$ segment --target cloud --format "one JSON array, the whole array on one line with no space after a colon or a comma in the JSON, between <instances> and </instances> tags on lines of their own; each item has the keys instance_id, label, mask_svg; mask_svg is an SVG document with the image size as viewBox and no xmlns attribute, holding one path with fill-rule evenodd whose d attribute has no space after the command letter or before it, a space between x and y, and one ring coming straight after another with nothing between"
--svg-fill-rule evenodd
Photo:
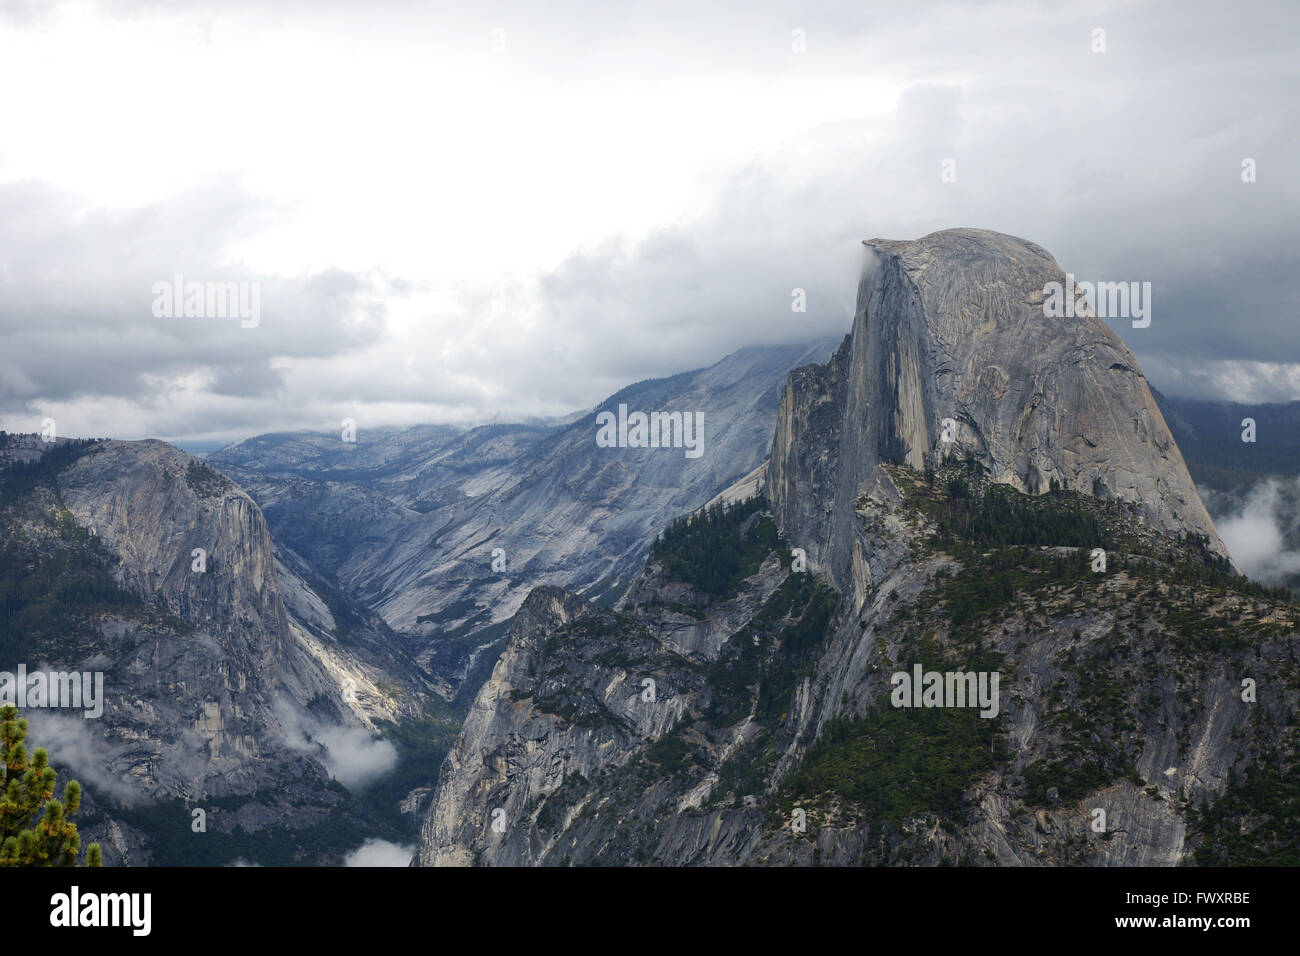
<instances>
[{"instance_id":1,"label":"cloud","mask_svg":"<svg viewBox=\"0 0 1300 956\"><path fill-rule=\"evenodd\" d=\"M39 708L28 708L22 715L28 719L29 728L26 740L29 752L36 747L44 747L50 755L50 763L59 773L57 796L61 796L63 788L70 779L76 779L99 795L109 795L124 806L132 806L144 795L125 780L112 775L105 766L104 741L96 741L91 732L88 721L83 718L59 714Z\"/></svg>"},{"instance_id":2,"label":"cloud","mask_svg":"<svg viewBox=\"0 0 1300 956\"><path fill-rule=\"evenodd\" d=\"M1217 398L1240 403L1286 403L1300 397L1300 363L1226 359L1205 359L1159 355L1143 361L1143 372L1149 380L1158 383L1161 391L1171 395Z\"/></svg>"},{"instance_id":3,"label":"cloud","mask_svg":"<svg viewBox=\"0 0 1300 956\"><path fill-rule=\"evenodd\" d=\"M628 382L704 366L745 345L813 339L849 329L863 237L912 238L953 225L993 228L1038 242L1081 279L1152 281L1155 313L1147 330L1113 322L1158 387L1171 394L1279 400L1300 395L1300 286L1300 181L1295 176L1300 93L1289 42L1298 11L1285 2L1230 9L1214 3L1101 3L1051 14L1020 4L819 5L796 11L777 3L620 7L573 1L537 13L523 4L453 10L440 5L287 4L270 15L253 3L165 5L122 0L106 5L57 7L39 29L25 28L27 3L0 8L0 84L25 91L0 105L0 337L0 428L29 431L52 416L65 434L223 441L272 431L429 422L471 423L561 414L591 405ZM260 281L263 320L255 330L215 320L156 320L149 311L151 285L178 272L195 279ZM1107 52L1090 52L1093 27L1106 27ZM808 313L790 311L793 289L806 291ZM1257 182L1241 182L1243 158L1257 162ZM806 31L807 51L792 52L791 29ZM505 50L492 52L492 30L505 29ZM955 182L940 178L944 160L955 162Z\"/></svg>"},{"instance_id":4,"label":"cloud","mask_svg":"<svg viewBox=\"0 0 1300 956\"><path fill-rule=\"evenodd\" d=\"M359 275L330 267L293 276L260 273L231 255L236 237L265 226L271 211L233 179L185 192L169 201L125 212L100 208L79 197L38 182L0 183L0 334L7 345L0 357L0 413L12 431L44 410L79 435L179 435L224 428L244 433L264 430L305 404L322 409L318 421L339 418L330 403L351 401L350 391L330 385L339 379L325 374L305 391L300 377L294 380L298 394L286 394L286 383L296 367L349 359L387 338L385 297L401 298L403 286L379 274ZM255 328L241 328L239 319L158 318L153 315L154 285L180 275L187 281L258 283L261 321Z\"/></svg>"},{"instance_id":5,"label":"cloud","mask_svg":"<svg viewBox=\"0 0 1300 956\"><path fill-rule=\"evenodd\" d=\"M0 21L7 21L18 27L31 27L43 21L48 11L48 4L42 0L0 0Z\"/></svg>"},{"instance_id":6,"label":"cloud","mask_svg":"<svg viewBox=\"0 0 1300 956\"><path fill-rule=\"evenodd\" d=\"M415 846L399 845L388 841L373 838L367 840L358 848L347 855L344 862L344 867L404 867L409 865L415 853Z\"/></svg>"},{"instance_id":7,"label":"cloud","mask_svg":"<svg viewBox=\"0 0 1300 956\"><path fill-rule=\"evenodd\" d=\"M314 737L325 747L325 766L332 775L347 787L355 790L392 771L397 762L397 753L392 743L372 736L369 731L362 728L333 727L319 730Z\"/></svg>"},{"instance_id":8,"label":"cloud","mask_svg":"<svg viewBox=\"0 0 1300 956\"><path fill-rule=\"evenodd\" d=\"M284 729L286 742L293 748L318 759L330 775L351 790L357 790L393 770L397 762L396 748L390 742L374 736L366 728L337 725L324 725L299 713L282 700L274 710Z\"/></svg>"},{"instance_id":9,"label":"cloud","mask_svg":"<svg viewBox=\"0 0 1300 956\"><path fill-rule=\"evenodd\" d=\"M1243 503L1215 519L1215 524L1235 563L1249 577L1267 585L1283 584L1300 572L1300 550L1288 546L1288 540L1300 526L1300 479L1283 480L1272 478L1259 483L1251 490ZM1221 507L1228 500L1226 496L1214 495L1206 502Z\"/></svg>"}]
</instances>

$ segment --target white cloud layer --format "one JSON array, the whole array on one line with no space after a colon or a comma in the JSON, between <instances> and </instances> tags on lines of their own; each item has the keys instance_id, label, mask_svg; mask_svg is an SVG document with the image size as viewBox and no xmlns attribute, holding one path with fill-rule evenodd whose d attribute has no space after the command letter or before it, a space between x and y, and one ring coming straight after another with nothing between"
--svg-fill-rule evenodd
<instances>
[{"instance_id":1,"label":"white cloud layer","mask_svg":"<svg viewBox=\"0 0 1300 956\"><path fill-rule=\"evenodd\" d=\"M1215 525L1236 564L1248 577L1269 585L1283 584L1287 578L1300 574L1300 550L1287 547L1286 534L1295 532L1300 513L1297 509L1297 501L1300 497L1300 479L1268 479L1252 489L1239 509L1215 519Z\"/></svg>"},{"instance_id":2,"label":"white cloud layer","mask_svg":"<svg viewBox=\"0 0 1300 956\"><path fill-rule=\"evenodd\" d=\"M1100 2L1074 8L1024 3L790 6L773 3L614 5L197 2L179 5L120 0L0 6L0 428L31 431L53 416L61 434L223 441L280 429L399 424L517 419L587 407L630 381L705 365L744 345L805 339L848 330L862 237L912 238L948 226L983 226L1031 238L1081 278L1153 282L1152 327L1117 326L1158 386L1170 393L1274 400L1300 396L1300 292L1290 278L1300 267L1300 144L1294 136L1300 101L1292 41L1300 10L1292 3ZM191 279L260 281L263 321L252 330L228 320L154 319L151 286L180 272ZM792 289L807 290L808 314L790 312ZM1242 159L1256 161L1257 182L1241 182ZM1096 27L1106 29L1107 52L1090 51ZM943 160L955 160L956 182L940 179ZM806 51L793 51L793 30L805 31Z\"/></svg>"},{"instance_id":3,"label":"white cloud layer","mask_svg":"<svg viewBox=\"0 0 1300 956\"><path fill-rule=\"evenodd\" d=\"M373 838L367 840L359 847L347 855L343 864L347 867L404 867L409 865L415 853L415 847L399 845L388 841Z\"/></svg>"},{"instance_id":4,"label":"white cloud layer","mask_svg":"<svg viewBox=\"0 0 1300 956\"><path fill-rule=\"evenodd\" d=\"M276 708L276 715L284 729L286 741L292 748L311 755L321 762L329 774L349 789L356 790L392 771L397 762L397 750L391 742L375 736L364 727L321 724L298 713L289 704L282 702Z\"/></svg>"}]
</instances>

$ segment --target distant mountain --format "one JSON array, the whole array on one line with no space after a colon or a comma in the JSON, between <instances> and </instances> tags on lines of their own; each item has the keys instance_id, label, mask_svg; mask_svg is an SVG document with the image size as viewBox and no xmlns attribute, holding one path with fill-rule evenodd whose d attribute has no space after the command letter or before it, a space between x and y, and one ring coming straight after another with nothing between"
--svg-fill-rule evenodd
<instances>
[{"instance_id":1,"label":"distant mountain","mask_svg":"<svg viewBox=\"0 0 1300 956\"><path fill-rule=\"evenodd\" d=\"M872 241L878 263L863 276L851 335L827 364L795 370L781 396L770 462L690 520L671 523L615 609L549 585L533 589L514 618L507 645L443 765L418 846L420 865L1160 865L1300 862L1294 809L1300 799L1298 607L1284 590L1261 588L1235 572L1132 354L1094 315L1066 323L1043 316L1042 288L1065 277L1046 250L1014 237L963 228L908 242Z\"/></svg>"},{"instance_id":2,"label":"distant mountain","mask_svg":"<svg viewBox=\"0 0 1300 956\"><path fill-rule=\"evenodd\" d=\"M1243 571L1268 584L1282 584L1300 594L1300 402L1247 404L1166 396L1152 390L1179 443L1202 498ZM1242 440L1252 436L1244 422L1253 422L1253 441Z\"/></svg>"},{"instance_id":3,"label":"distant mountain","mask_svg":"<svg viewBox=\"0 0 1300 956\"><path fill-rule=\"evenodd\" d=\"M745 348L707 368L631 385L566 425L491 425L462 432L447 428L392 429L372 436L362 427L351 444L338 435L265 435L214 453L207 460L241 485L262 507L277 543L298 555L338 591L381 616L387 625L407 638L411 652L441 683L448 697L468 682L472 694L498 655L506 625L532 587L554 583L611 603L629 586L656 531L678 515L699 506L759 465L767 453L782 383L790 369L825 359L836 344L829 340L810 345ZM683 448L607 448L596 443L600 412L618 413L622 405L631 413L673 412L703 415L703 453L689 458Z\"/></svg>"},{"instance_id":4,"label":"distant mountain","mask_svg":"<svg viewBox=\"0 0 1300 956\"><path fill-rule=\"evenodd\" d=\"M33 739L49 747L55 763L86 786L81 832L102 844L107 865L254 862L335 863L368 837L406 842L461 720L447 703L463 684L472 694L495 662L506 623L533 584L550 579L614 596L643 558L657 525L704 502L761 462L774 421L780 384L789 368L826 357L834 343L744 350L706 369L629 386L605 405L704 415L702 454L687 458L682 448L617 449L596 445L596 410L551 422L463 429L446 426L361 430L357 442L310 434L260 436L200 460L160 441L43 442L37 435L0 435L0 670L98 671L104 678L103 716L95 719L27 707ZM496 546L506 553L505 571L491 570ZM190 829L196 810L206 813L204 832Z\"/></svg>"},{"instance_id":5,"label":"distant mountain","mask_svg":"<svg viewBox=\"0 0 1300 956\"><path fill-rule=\"evenodd\" d=\"M1253 484L1262 476L1300 476L1300 402L1248 404L1162 395L1153 389L1153 393L1178 441L1193 477L1197 482L1222 491L1240 490ZM1244 423L1248 418L1255 423L1254 441L1243 441Z\"/></svg>"}]
</instances>

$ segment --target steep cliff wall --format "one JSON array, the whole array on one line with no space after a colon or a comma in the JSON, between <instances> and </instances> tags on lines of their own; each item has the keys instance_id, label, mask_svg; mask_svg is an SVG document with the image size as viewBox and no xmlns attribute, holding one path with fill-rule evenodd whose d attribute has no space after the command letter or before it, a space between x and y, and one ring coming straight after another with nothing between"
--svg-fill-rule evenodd
<instances>
[{"instance_id":1,"label":"steep cliff wall","mask_svg":"<svg viewBox=\"0 0 1300 956\"><path fill-rule=\"evenodd\" d=\"M194 846L198 859L220 863L217 833L311 826L341 812L357 823L354 803L331 777L352 781L350 762L373 752L372 719L416 710L418 676L391 677L382 667L384 656L361 645L349 650L331 637L331 611L298 575L278 561L261 510L226 477L162 441L45 444L34 436L5 436L0 464L28 463L0 473L0 547L14 580L5 581L10 611L0 631L1 667L102 673L102 714L90 718L66 709L29 708L32 738L49 747L55 764L87 786L86 838L102 840L108 865L147 863L167 840L165 861L175 863L187 853L173 836L189 830L190 807L206 810L209 839ZM254 839L242 853L257 859Z\"/></svg>"},{"instance_id":2,"label":"steep cliff wall","mask_svg":"<svg viewBox=\"0 0 1300 956\"><path fill-rule=\"evenodd\" d=\"M1133 354L1105 323L1091 314L1067 320L1044 316L1044 288L1048 282L1065 282L1065 275L1050 254L1034 243L984 230L953 229L908 242L873 239L865 244L873 255L859 287L858 304L851 333L827 366L796 371L783 393L766 489L781 529L845 586L851 564L850 541L836 530L836 517L849 510L876 464L895 460L917 468L946 450L976 455L996 480L1032 494L1047 491L1051 485L1138 504L1144 521L1161 531L1206 535L1215 551L1226 554ZM957 426L946 443L942 423L947 418Z\"/></svg>"},{"instance_id":3,"label":"steep cliff wall","mask_svg":"<svg viewBox=\"0 0 1300 956\"><path fill-rule=\"evenodd\" d=\"M1297 609L1228 573L1215 555L1136 524L1134 510L1070 492L1008 498L1029 542L981 556L987 543L944 537L954 527L983 527L1000 492L970 471L973 497L950 499L904 468L883 466L850 516L860 577L873 583L853 601L833 593L813 572L795 571L781 542L733 595L705 595L652 560L619 612L598 608L556 588L535 590L517 616L509 644L443 769L416 858L421 865L943 865L1172 865L1285 855L1286 801L1297 785L1293 772L1245 795L1232 786L1300 751L1294 717ZM997 672L1001 680L996 712L986 719L969 708L895 709L890 702L893 673L928 670ZM1048 544L1083 527L1110 552L1109 573L1091 572L1085 548ZM720 539L706 529L683 547L704 561Z\"/></svg>"},{"instance_id":4,"label":"steep cliff wall","mask_svg":"<svg viewBox=\"0 0 1300 956\"><path fill-rule=\"evenodd\" d=\"M1042 286L1061 274L1044 250L1008 236L958 229L911 243L874 242L879 257L862 280L853 330L828 364L795 369L781 398L771 460L718 498L731 506L669 529L615 612L595 608L556 588L533 592L442 773L420 842L419 864L633 864L1150 865L1288 860L1288 803L1300 789L1292 764L1300 748L1295 712L1298 610L1286 594L1262 589L1234 573L1131 354L1099 320L1052 323L1041 315ZM982 716L964 705L900 709L891 699L894 674L915 669L999 675L996 712ZM946 417L960 424L949 449L940 430ZM1089 555L1103 548L1110 563L1098 570ZM658 695L638 694L648 677Z\"/></svg>"}]
</instances>

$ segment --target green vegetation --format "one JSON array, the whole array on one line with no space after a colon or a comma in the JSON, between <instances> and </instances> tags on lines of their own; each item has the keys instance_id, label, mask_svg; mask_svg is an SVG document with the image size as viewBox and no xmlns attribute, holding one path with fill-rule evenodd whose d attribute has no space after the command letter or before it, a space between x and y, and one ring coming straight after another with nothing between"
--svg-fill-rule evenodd
<instances>
[{"instance_id":1,"label":"green vegetation","mask_svg":"<svg viewBox=\"0 0 1300 956\"><path fill-rule=\"evenodd\" d=\"M1095 547L1107 551L1107 574L1123 571L1144 581L1176 581L1181 584L1278 602L1295 600L1287 588L1262 586L1234 572L1229 561L1209 549L1208 539L1198 534L1175 541L1144 526L1132 506L1117 500L1103 500L1078 492L1057 490L1034 496L988 480L986 469L972 458L959 461L949 456L938 469L927 469L923 476L900 466L889 469L907 504L929 520L933 527L924 546L951 554L966 566L943 591L954 627L1005 607L1025 594L1040 594L1053 585L1097 586L1104 577L1090 573L1089 556ZM1045 548L1071 548L1071 552L1043 552Z\"/></svg>"},{"instance_id":2,"label":"green vegetation","mask_svg":"<svg viewBox=\"0 0 1300 956\"><path fill-rule=\"evenodd\" d=\"M38 459L29 462L15 461L8 464L0 472L0 491L5 499L11 500L28 495L40 487L53 487L56 475L80 458L96 450L101 440L87 439L81 440L60 441L49 446ZM8 448L14 437L0 430L0 450Z\"/></svg>"},{"instance_id":3,"label":"green vegetation","mask_svg":"<svg viewBox=\"0 0 1300 956\"><path fill-rule=\"evenodd\" d=\"M719 783L714 792L720 798L730 794L734 805L746 795L764 792L787 733L787 722L800 681L812 676L840 599L835 591L808 573L791 573L752 619L729 643L720 659L710 666L705 678L711 692L704 715L713 726L730 726L752 713L758 729L754 737L735 751L719 769Z\"/></svg>"},{"instance_id":4,"label":"green vegetation","mask_svg":"<svg viewBox=\"0 0 1300 956\"><path fill-rule=\"evenodd\" d=\"M629 730L628 720L610 709L599 692L586 685L574 687L569 680L573 667L580 663L605 670L627 672L648 666L653 669L652 654L657 649L644 624L624 614L589 605L585 613L545 635L536 652L528 657L528 675L534 679L526 696L533 696L535 708L580 726L591 727L612 726Z\"/></svg>"},{"instance_id":5,"label":"green vegetation","mask_svg":"<svg viewBox=\"0 0 1300 956\"><path fill-rule=\"evenodd\" d=\"M1204 866L1226 866L1252 865L1300 867L1300 764L1293 755L1297 752L1292 729L1290 755L1285 767L1268 760L1247 767L1243 776L1231 774L1224 794L1213 804L1187 810L1189 829L1201 841L1194 854L1197 863Z\"/></svg>"},{"instance_id":6,"label":"green vegetation","mask_svg":"<svg viewBox=\"0 0 1300 956\"><path fill-rule=\"evenodd\" d=\"M112 558L96 538L62 514L51 522L53 534L42 541L15 532L0 514L0 638L0 667L39 652L59 656L96 615L109 611L122 612L146 610L140 598L119 586L112 575Z\"/></svg>"},{"instance_id":7,"label":"green vegetation","mask_svg":"<svg viewBox=\"0 0 1300 956\"><path fill-rule=\"evenodd\" d=\"M1144 786L1133 765L1143 746L1143 727L1165 727L1172 720L1180 747L1190 746L1188 716L1167 714L1155 687L1162 670L1174 676L1178 703L1192 707L1212 655L1239 654L1295 631L1294 600L1286 589L1263 587L1235 573L1201 535L1174 539L1149 530L1126 505L1057 489L1035 497L989 482L978 464L950 460L923 477L903 469L890 470L906 501L927 519L932 530L924 546L953 555L962 565L955 573L936 575L932 586L898 615L910 628L946 634L947 645L979 651L1013 613L1027 629L1085 610L1114 613L1117 625L1095 649L1069 648L1054 659L1055 678L1042 703L1047 750L1022 770L1023 797L1029 807L1074 802L1121 779ZM1296 840L1287 822L1297 806L1284 777L1250 771L1236 792L1202 817L1215 836L1197 855L1202 862L1259 860L1259 849L1271 847L1268 858L1293 859ZM1093 547L1107 551L1106 574L1094 574L1089 565ZM1121 573L1129 582L1122 591L1105 587ZM1147 651L1130 667L1129 660L1143 647Z\"/></svg>"},{"instance_id":8,"label":"green vegetation","mask_svg":"<svg viewBox=\"0 0 1300 956\"><path fill-rule=\"evenodd\" d=\"M400 831L367 823L344 804L315 809L306 807L299 808L303 815L319 813L321 818L317 822L300 827L280 825L249 831L237 825L227 832L214 828L219 816L210 809L217 801L208 801L203 807L209 810L206 831L195 833L192 828L192 807L178 798L116 810L113 816L149 835L150 866L223 866L240 862L268 866L316 865L337 860L369 838L406 839L406 835ZM275 806L279 796L274 793L224 801L233 809L255 801Z\"/></svg>"},{"instance_id":9,"label":"green vegetation","mask_svg":"<svg viewBox=\"0 0 1300 956\"><path fill-rule=\"evenodd\" d=\"M695 749L691 747L682 739L679 727L650 744L645 751L645 759L655 764L665 773L671 776L676 776L689 770L696 765L705 763Z\"/></svg>"},{"instance_id":10,"label":"green vegetation","mask_svg":"<svg viewBox=\"0 0 1300 956\"><path fill-rule=\"evenodd\" d=\"M192 629L174 616L151 607L118 584L114 575L115 560L96 535L79 526L60 498L55 476L79 457L95 452L98 441L58 442L38 460L30 463L15 462L0 471L0 668L10 669L17 660L40 656L52 659L72 659L94 635L95 619L108 612L143 622L163 623L185 634ZM0 433L0 448L13 439Z\"/></svg>"},{"instance_id":11,"label":"green vegetation","mask_svg":"<svg viewBox=\"0 0 1300 956\"><path fill-rule=\"evenodd\" d=\"M361 795L389 825L398 828L410 825L398 809L399 803L415 788L435 785L443 759L454 744L462 721L449 705L433 697L425 706L420 718L397 723L380 720L375 722L383 737L393 743L397 751L397 763L392 772L384 775Z\"/></svg>"},{"instance_id":12,"label":"green vegetation","mask_svg":"<svg viewBox=\"0 0 1300 956\"><path fill-rule=\"evenodd\" d=\"M48 753L44 748L36 747L29 760L25 744L28 722L13 705L0 706L0 764L4 769L4 790L0 797L0 866L74 866L82 841L72 818L80 809L81 789L78 781L68 781L61 801L54 798L58 772L48 764ZM102 861L100 845L91 843L87 852L87 866L98 867Z\"/></svg>"},{"instance_id":13,"label":"green vegetation","mask_svg":"<svg viewBox=\"0 0 1300 956\"><path fill-rule=\"evenodd\" d=\"M539 711L553 715L575 725L594 728L612 726L627 729L627 721L612 711L592 693L586 692L579 694L561 690L551 695L534 697L534 708Z\"/></svg>"},{"instance_id":14,"label":"green vegetation","mask_svg":"<svg viewBox=\"0 0 1300 956\"><path fill-rule=\"evenodd\" d=\"M649 794L680 791L703 778L718 747L750 716L752 736L721 763L706 813L758 796L774 825L784 825L795 805L809 810L809 820L871 822L881 862L912 860L922 837L897 839L889 831L916 817L952 835L971 815L964 795L995 778L1023 822L1037 806L1063 808L1121 780L1147 788L1149 799L1178 802L1171 792L1138 777L1134 764L1153 735L1168 733L1185 753L1207 689L1227 654L1269 654L1283 676L1295 674L1294 656L1269 645L1295 632L1293 604L1286 590L1263 588L1240 576L1198 536L1170 537L1148 528L1135 507L1109 497L1103 483L1093 482L1094 496L1056 486L1034 496L992 482L977 462L949 460L925 475L897 466L888 469L913 512L914 553L943 553L956 559L956 569L938 569L927 590L875 623L878 663L885 675L905 659L928 670L998 671L1008 711L1032 705L1041 714L1031 753L1013 755L1002 732L1007 721L983 719L976 708L893 708L885 698L865 713L825 724L799 764L771 791L777 761L794 743L789 719L799 682L815 676L838 597L812 575L790 574L748 624L733 636L706 670L699 708L598 787L619 794L601 808L600 820L619 821L638 860L654 858L654 839L635 838ZM1201 810L1199 862L1296 862L1300 792L1294 762L1280 772L1277 744L1253 748L1258 761L1215 807ZM728 596L781 540L758 530L766 515L755 501L702 513L677 523L654 547L671 576L715 596ZM1062 647L1045 673L1040 657L1016 653L1030 645ZM1092 572L1092 549L1106 550L1106 573ZM884 537L888 527L863 509L870 531ZM1091 851L1071 842L1068 852L1084 862Z\"/></svg>"},{"instance_id":15,"label":"green vegetation","mask_svg":"<svg viewBox=\"0 0 1300 956\"><path fill-rule=\"evenodd\" d=\"M829 723L809 750L801 766L784 781L774 809L786 819L793 807L833 795L853 804L868 819L883 818L897 825L906 818L932 814L948 820L963 820L968 812L963 796L983 774L1005 763L1010 756L1002 737L995 731L994 721L981 718L974 708L896 709L885 699L878 708L859 718L841 718Z\"/></svg>"},{"instance_id":16,"label":"green vegetation","mask_svg":"<svg viewBox=\"0 0 1300 956\"><path fill-rule=\"evenodd\" d=\"M1027 802L1044 807L1052 803L1048 790L1055 788L1059 800L1072 801L1125 777L1140 786L1146 784L1135 771L1130 754L1136 755L1141 749L1135 707L1126 688L1133 683L1131 672L1119 673L1117 658L1127 657L1125 638L1113 630L1103 646L1087 657L1070 650L1059 655L1055 662L1060 676L1047 695L1043 713L1043 722L1059 736L1061 743L1047 760L1036 760L1024 769Z\"/></svg>"},{"instance_id":17,"label":"green vegetation","mask_svg":"<svg viewBox=\"0 0 1300 956\"><path fill-rule=\"evenodd\" d=\"M566 775L562 784L553 792L542 799L541 805L536 817L536 822L540 830L552 833L556 832L563 822L567 811L573 803L590 790L592 783L580 772L574 772Z\"/></svg>"},{"instance_id":18,"label":"green vegetation","mask_svg":"<svg viewBox=\"0 0 1300 956\"><path fill-rule=\"evenodd\" d=\"M198 497L203 498L220 496L233 486L230 481L206 463L197 459L192 459L188 465L185 476L188 485Z\"/></svg>"},{"instance_id":19,"label":"green vegetation","mask_svg":"<svg viewBox=\"0 0 1300 956\"><path fill-rule=\"evenodd\" d=\"M96 618L108 613L146 623L163 624L183 634L193 629L174 615L147 605L139 596L119 586L114 575L115 559L96 536L78 525L70 511L63 507L50 473L32 473L38 476L34 483L21 482L16 486L6 480L0 502L0 668L35 655L70 660L87 640L93 640ZM15 486L23 489L20 495L9 494Z\"/></svg>"},{"instance_id":20,"label":"green vegetation","mask_svg":"<svg viewBox=\"0 0 1300 956\"><path fill-rule=\"evenodd\" d=\"M1026 595L1040 595L1053 586L1073 586L1082 580L1087 581L1089 574L1086 551L1064 554L1004 547L983 556L979 564L968 564L921 600L932 598L945 609L956 641L977 632L980 625L987 625L995 615Z\"/></svg>"},{"instance_id":21,"label":"green vegetation","mask_svg":"<svg viewBox=\"0 0 1300 956\"><path fill-rule=\"evenodd\" d=\"M1179 645L1183 650L1208 653L1241 651L1255 647L1262 636L1277 636L1295 629L1295 621L1269 623L1245 620L1242 611L1235 607L1224 608L1223 613L1217 613L1204 596L1198 597L1195 590L1179 588L1173 592L1181 599L1179 605L1164 611L1160 621L1167 630L1178 636Z\"/></svg>"},{"instance_id":22,"label":"green vegetation","mask_svg":"<svg viewBox=\"0 0 1300 956\"><path fill-rule=\"evenodd\" d=\"M712 692L704 715L715 725L726 726L746 717L753 707L755 718L771 727L788 713L790 698L800 678L810 675L839 598L836 592L807 573L790 573L749 623L730 640L722 655L710 666L705 679Z\"/></svg>"},{"instance_id":23,"label":"green vegetation","mask_svg":"<svg viewBox=\"0 0 1300 956\"><path fill-rule=\"evenodd\" d=\"M741 581L755 573L769 553L778 546L778 535L771 517L763 514L767 504L761 495L729 505L718 504L677 520L651 545L650 556L660 561L671 578L689 584L698 591L717 596L726 596L735 592Z\"/></svg>"},{"instance_id":24,"label":"green vegetation","mask_svg":"<svg viewBox=\"0 0 1300 956\"><path fill-rule=\"evenodd\" d=\"M1026 802L1035 806L1049 806L1054 802L1049 797L1049 790L1054 788L1057 792L1057 799L1063 801L1074 801L1111 784L1120 775L1108 769L1096 760L1084 758L1079 759L1072 756L1049 761L1035 760L1024 769L1023 776L1026 788Z\"/></svg>"},{"instance_id":25,"label":"green vegetation","mask_svg":"<svg viewBox=\"0 0 1300 956\"><path fill-rule=\"evenodd\" d=\"M925 473L943 488L943 493L912 493L908 501L935 523L932 543L946 550L955 549L969 554L972 549L1002 548L1008 546L1064 546L1088 549L1101 546L1106 537L1101 520L1090 507L1096 500L1080 494L1055 490L1046 495L1034 496L1024 494L1009 486L987 481L987 469L972 458L957 462L950 458L940 471Z\"/></svg>"}]
</instances>

